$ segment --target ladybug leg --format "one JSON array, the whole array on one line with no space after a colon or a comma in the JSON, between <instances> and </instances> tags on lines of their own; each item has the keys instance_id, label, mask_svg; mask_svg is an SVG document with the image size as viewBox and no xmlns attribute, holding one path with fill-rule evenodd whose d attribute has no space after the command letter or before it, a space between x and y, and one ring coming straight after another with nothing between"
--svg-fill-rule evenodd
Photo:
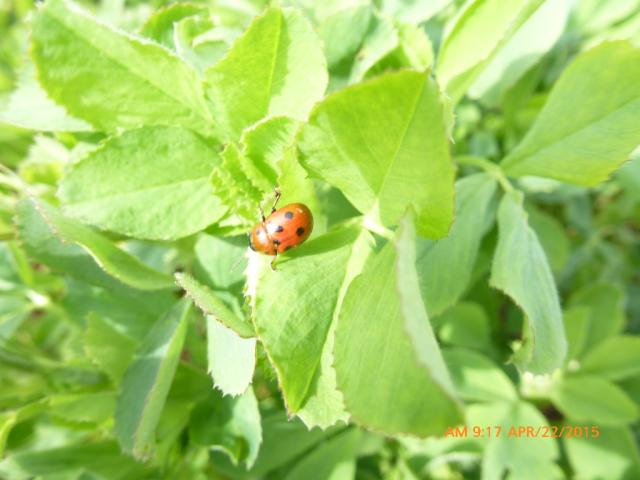
<instances>
[{"instance_id":1,"label":"ladybug leg","mask_svg":"<svg viewBox=\"0 0 640 480\"><path fill-rule=\"evenodd\" d=\"M264 226L266 219L261 203L258 208L259 208L259 212L261 220L261 221L263 225Z\"/></svg>"},{"instance_id":2,"label":"ladybug leg","mask_svg":"<svg viewBox=\"0 0 640 480\"><path fill-rule=\"evenodd\" d=\"M275 187L274 190L274 196L275 196L273 205L272 206L271 213L275 212L276 210L276 206L281 196L281 192L278 187Z\"/></svg>"},{"instance_id":3,"label":"ladybug leg","mask_svg":"<svg viewBox=\"0 0 640 480\"><path fill-rule=\"evenodd\" d=\"M277 259L277 250L276 253L273 259L270 263L270 267L273 272L277 271L276 268L275 263Z\"/></svg>"}]
</instances>

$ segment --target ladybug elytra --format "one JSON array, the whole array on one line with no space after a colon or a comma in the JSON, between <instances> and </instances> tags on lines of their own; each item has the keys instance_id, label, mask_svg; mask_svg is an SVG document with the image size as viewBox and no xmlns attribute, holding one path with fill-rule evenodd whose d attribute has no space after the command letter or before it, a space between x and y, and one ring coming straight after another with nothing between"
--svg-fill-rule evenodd
<instances>
[{"instance_id":1,"label":"ladybug elytra","mask_svg":"<svg viewBox=\"0 0 640 480\"><path fill-rule=\"evenodd\" d=\"M276 188L275 195L275 200L269 216L265 217L260 207L261 221L256 224L249 235L249 245L252 250L268 255L276 256L303 243L311 234L313 227L313 217L308 207L300 203L292 203L276 210L276 206L281 194Z\"/></svg>"}]
</instances>

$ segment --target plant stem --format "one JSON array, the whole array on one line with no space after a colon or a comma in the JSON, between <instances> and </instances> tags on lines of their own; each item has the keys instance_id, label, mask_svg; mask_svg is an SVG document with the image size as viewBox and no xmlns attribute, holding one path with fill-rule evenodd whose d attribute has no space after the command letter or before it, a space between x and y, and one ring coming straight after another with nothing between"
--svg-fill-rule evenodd
<instances>
[{"instance_id":1,"label":"plant stem","mask_svg":"<svg viewBox=\"0 0 640 480\"><path fill-rule=\"evenodd\" d=\"M380 224L369 216L364 216L362 222L363 227L371 232L389 240L392 240L394 237L394 233L390 230Z\"/></svg>"},{"instance_id":2,"label":"plant stem","mask_svg":"<svg viewBox=\"0 0 640 480\"><path fill-rule=\"evenodd\" d=\"M469 155L467 156L454 157L457 163L463 165L469 165L478 167L494 177L499 183L505 192L513 192L514 188L500 167L500 166L483 158Z\"/></svg>"}]
</instances>

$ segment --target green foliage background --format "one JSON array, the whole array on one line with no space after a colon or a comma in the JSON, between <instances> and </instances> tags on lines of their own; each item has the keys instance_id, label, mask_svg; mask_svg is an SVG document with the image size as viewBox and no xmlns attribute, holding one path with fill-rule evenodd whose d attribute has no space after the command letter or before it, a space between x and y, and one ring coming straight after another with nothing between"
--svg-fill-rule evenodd
<instances>
[{"instance_id":1,"label":"green foliage background","mask_svg":"<svg viewBox=\"0 0 640 480\"><path fill-rule=\"evenodd\" d=\"M105 479L119 478L416 479L640 478L639 432L640 365L640 0L350 0L325 2L242 0L180 2L107 0L93 2L0 0L0 478ZM274 273L267 258L247 250L246 234L257 221L257 206L270 203L276 184L284 192L282 202L305 202L315 215L315 230L308 242L279 258ZM510 428L529 427L539 438L509 436ZM467 435L444 435L467 426Z\"/></svg>"}]
</instances>

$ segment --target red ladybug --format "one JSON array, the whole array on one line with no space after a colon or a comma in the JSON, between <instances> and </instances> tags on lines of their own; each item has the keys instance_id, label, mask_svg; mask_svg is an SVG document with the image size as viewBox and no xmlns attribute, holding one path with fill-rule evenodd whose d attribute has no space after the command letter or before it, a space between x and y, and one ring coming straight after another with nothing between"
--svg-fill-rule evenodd
<instances>
[{"instance_id":1,"label":"red ladybug","mask_svg":"<svg viewBox=\"0 0 640 480\"><path fill-rule=\"evenodd\" d=\"M276 198L269 216L265 217L260 207L261 221L255 225L249 236L249 245L252 250L268 255L275 256L301 244L309 237L313 228L313 217L308 207L300 203L292 203L276 210L276 205L281 195L279 191L275 191Z\"/></svg>"}]
</instances>

